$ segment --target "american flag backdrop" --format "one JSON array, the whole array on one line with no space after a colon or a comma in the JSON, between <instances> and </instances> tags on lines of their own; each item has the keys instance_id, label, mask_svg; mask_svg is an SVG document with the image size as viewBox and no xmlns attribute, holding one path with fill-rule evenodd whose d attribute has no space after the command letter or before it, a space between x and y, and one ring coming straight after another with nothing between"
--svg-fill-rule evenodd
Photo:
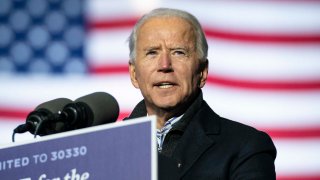
<instances>
[{"instance_id":1,"label":"american flag backdrop","mask_svg":"<svg viewBox=\"0 0 320 180\"><path fill-rule=\"evenodd\" d=\"M136 103L142 99L140 92L131 85L128 72L128 49L127 38L134 24L142 14L156 7L170 7L186 10L198 17L205 31L209 45L209 78L204 90L204 97L213 110L224 117L250 125L267 132L273 139L278 151L276 162L277 180L320 180L320 1L313 0L227 1L191 0L187 1L153 0L113 0L0 0L0 145L11 143L12 130L18 125L24 122L27 115L40 103L61 97L73 99L98 91L110 92L118 101L120 106L120 120L131 112ZM15 137L17 141L23 141L34 137L26 133Z\"/></svg>"}]
</instances>

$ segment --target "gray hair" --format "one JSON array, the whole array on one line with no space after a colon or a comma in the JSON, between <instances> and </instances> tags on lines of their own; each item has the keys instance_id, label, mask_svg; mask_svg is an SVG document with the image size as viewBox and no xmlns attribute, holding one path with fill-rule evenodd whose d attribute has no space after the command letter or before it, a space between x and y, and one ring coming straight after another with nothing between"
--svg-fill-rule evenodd
<instances>
[{"instance_id":1,"label":"gray hair","mask_svg":"<svg viewBox=\"0 0 320 180\"><path fill-rule=\"evenodd\" d=\"M142 24L143 24L148 20L151 18L156 17L179 17L184 19L188 21L194 29L196 37L196 48L199 59L203 62L205 62L207 58L208 46L206 38L204 33L199 22L196 17L189 13L188 12L176 9L164 8L159 8L153 10L147 14L143 15L138 21L135 25L128 39L129 43L129 48L130 52L129 56L130 58L129 62L134 63L136 56L136 49L137 33Z\"/></svg>"}]
</instances>

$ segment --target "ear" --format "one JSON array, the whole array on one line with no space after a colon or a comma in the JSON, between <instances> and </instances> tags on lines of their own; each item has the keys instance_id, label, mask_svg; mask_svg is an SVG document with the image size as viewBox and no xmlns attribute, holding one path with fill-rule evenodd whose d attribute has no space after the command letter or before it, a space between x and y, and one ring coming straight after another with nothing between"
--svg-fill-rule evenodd
<instances>
[{"instance_id":1,"label":"ear","mask_svg":"<svg viewBox=\"0 0 320 180\"><path fill-rule=\"evenodd\" d=\"M200 88L204 87L205 84L208 76L208 63L209 63L207 59L206 60L206 61L201 63L200 68L200 79L199 86Z\"/></svg>"},{"instance_id":2,"label":"ear","mask_svg":"<svg viewBox=\"0 0 320 180\"><path fill-rule=\"evenodd\" d=\"M138 82L136 78L136 73L135 64L133 63L129 63L129 70L131 82L135 88L139 88L139 86Z\"/></svg>"}]
</instances>

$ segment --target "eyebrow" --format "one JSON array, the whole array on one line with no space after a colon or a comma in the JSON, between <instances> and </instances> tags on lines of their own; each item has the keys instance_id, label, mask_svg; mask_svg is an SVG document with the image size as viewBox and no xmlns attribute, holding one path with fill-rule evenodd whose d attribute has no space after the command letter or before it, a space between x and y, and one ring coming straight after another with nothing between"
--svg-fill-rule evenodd
<instances>
[{"instance_id":1,"label":"eyebrow","mask_svg":"<svg viewBox=\"0 0 320 180\"><path fill-rule=\"evenodd\" d=\"M190 48L186 46L180 46L182 47L179 46L177 47L169 48L170 51L175 50L182 50L189 51Z\"/></svg>"},{"instance_id":2,"label":"eyebrow","mask_svg":"<svg viewBox=\"0 0 320 180\"><path fill-rule=\"evenodd\" d=\"M190 47L186 46L181 45L183 46L176 45L178 46L170 47L169 48L170 51L175 50L181 50L190 51ZM154 45L150 46L143 48L143 51L157 50L161 49L161 46L159 45Z\"/></svg>"},{"instance_id":3,"label":"eyebrow","mask_svg":"<svg viewBox=\"0 0 320 180\"><path fill-rule=\"evenodd\" d=\"M169 48L170 50L179 49L190 49L188 47L184 46L179 46L175 47Z\"/></svg>"},{"instance_id":4,"label":"eyebrow","mask_svg":"<svg viewBox=\"0 0 320 180\"><path fill-rule=\"evenodd\" d=\"M154 46L150 46L143 48L143 52L144 51L156 50L160 49L160 46L156 45Z\"/></svg>"}]
</instances>

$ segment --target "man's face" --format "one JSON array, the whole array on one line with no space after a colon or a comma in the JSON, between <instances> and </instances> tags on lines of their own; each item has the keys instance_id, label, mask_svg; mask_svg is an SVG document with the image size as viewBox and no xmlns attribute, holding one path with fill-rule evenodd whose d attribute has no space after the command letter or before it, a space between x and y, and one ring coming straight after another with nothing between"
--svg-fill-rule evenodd
<instances>
[{"instance_id":1,"label":"man's face","mask_svg":"<svg viewBox=\"0 0 320 180\"><path fill-rule=\"evenodd\" d=\"M184 19L176 17L156 17L148 20L142 25L137 34L136 55L135 63L130 65L130 74L132 83L135 87L140 89L145 100L148 111L148 113L153 114L158 108L168 110L173 109L189 101L194 95L198 89L204 86L207 76L207 67L200 69L200 62L197 56L194 31L190 24Z\"/></svg>"}]
</instances>

